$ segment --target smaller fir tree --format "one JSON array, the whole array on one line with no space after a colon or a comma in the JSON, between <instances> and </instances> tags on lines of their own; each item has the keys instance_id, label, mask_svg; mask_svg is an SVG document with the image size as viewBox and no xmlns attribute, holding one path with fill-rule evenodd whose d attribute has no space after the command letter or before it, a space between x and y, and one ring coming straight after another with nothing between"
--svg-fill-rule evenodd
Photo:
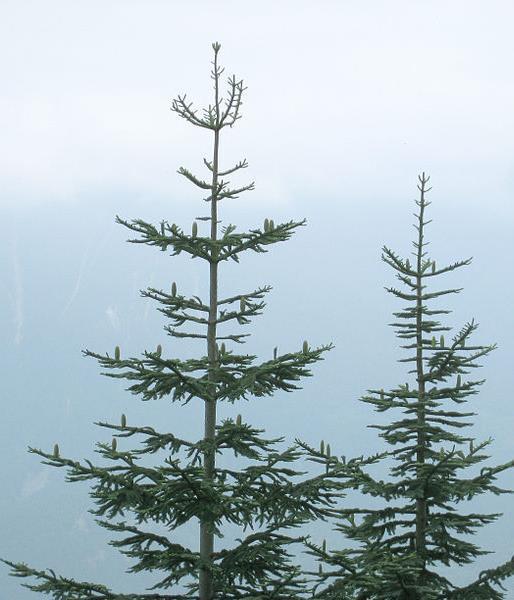
<instances>
[{"instance_id":1,"label":"smaller fir tree","mask_svg":"<svg viewBox=\"0 0 514 600\"><path fill-rule=\"evenodd\" d=\"M475 581L463 587L456 585L437 570L437 566L467 565L488 552L462 537L497 519L501 514L481 514L459 510L461 503L487 492L501 494L511 492L495 485L496 475L514 466L514 460L494 467L482 467L478 473L465 476L464 472L490 458L483 453L492 440L476 443L475 439L459 432L472 425L468 418L476 414L460 408L484 381L466 379L470 369L480 366L475 361L491 352L497 345L486 346L471 344L469 338L477 326L472 319L449 341L440 333L452 329L433 319L434 315L449 314L450 310L428 309L428 302L444 295L460 292L462 288L427 291L427 282L470 263L471 258L440 268L425 253L425 211L430 203L426 200L428 177L423 173L419 178L419 198L413 263L384 246L382 260L392 267L407 290L384 288L409 305L393 315L400 320L391 324L400 339L408 341L402 348L412 351L412 355L399 361L413 364L414 383L406 382L391 390L371 389L361 400L374 406L377 412L402 410L403 416L387 425L369 425L380 431L380 437L396 449L372 457L349 460L328 455L323 446L318 451L302 442L312 460L326 464L328 472L335 478L342 478L355 489L384 501L384 506L378 509L358 508L342 508L336 528L357 544L357 549L328 550L325 545L307 544L308 550L320 563L318 598L328 599L389 600L499 600L504 598L502 581L514 574L514 557L496 568L483 571ZM391 481L376 480L364 469L390 457L397 463L391 470Z\"/></svg>"}]
</instances>

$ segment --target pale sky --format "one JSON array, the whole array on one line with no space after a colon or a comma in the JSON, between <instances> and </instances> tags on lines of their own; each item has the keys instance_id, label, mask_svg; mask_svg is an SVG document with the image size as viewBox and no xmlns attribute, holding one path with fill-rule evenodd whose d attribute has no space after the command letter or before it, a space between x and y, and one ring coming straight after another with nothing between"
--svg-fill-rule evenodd
<instances>
[{"instance_id":1,"label":"pale sky","mask_svg":"<svg viewBox=\"0 0 514 600\"><path fill-rule=\"evenodd\" d=\"M405 257L412 249L417 174L425 170L432 178L428 253L442 265L473 256L473 264L446 276L443 285L465 288L458 296L446 296L440 305L455 311L444 321L458 330L473 317L480 323L476 343L498 343L498 349L481 363L480 377L487 380L473 401L476 438L494 437L492 464L514 457L512 387L514 285L509 271L514 220L514 80L512 73L514 4L506 1L346 1L218 2L3 0L0 9L0 215L3 225L0 273L6 287L0 314L5 413L0 425L4 448L4 494L0 501L1 557L128 591L135 576L122 573L130 564L105 542L111 538L93 522L88 485L64 483L64 471L45 466L26 452L27 445L48 449L58 440L64 456L95 459L94 442L107 439L93 421L117 421L123 411L133 423L160 423L191 437L199 435L200 407L142 403L80 355L83 348L109 353L117 343L135 356L159 343L184 357L201 351L199 344L182 345L163 334L164 319L137 291L148 286L167 288L172 280L188 295L207 293L205 265L125 242L130 233L113 221L115 216L175 222L188 231L194 218L208 211L200 193L176 172L181 165L204 177L203 157L211 158L212 140L207 132L189 125L170 110L171 100L184 92L199 111L212 102L212 42L220 41L223 88L232 73L246 85L240 121L221 137L221 166L226 169L245 157L250 166L231 180L239 187L255 179L255 190L221 205L220 218L245 230L261 226L265 216L277 222L308 219L290 241L221 268L220 283L223 292L239 293L272 284L265 312L243 331L252 334L243 350L264 358L278 345L283 352L299 349L304 339L317 346L332 341L336 346L301 384L304 390L221 409L225 416L240 413L272 436L299 437L316 445L323 436L339 455L371 454L382 448L375 431L365 427L379 419L359 398L369 388L392 387L407 380L398 341L388 324L400 306L383 288L396 284L393 271L379 260L384 243ZM473 566L454 570L462 583L513 555L514 514L512 497L486 497L476 505L486 512L505 512L504 517L475 536L479 544L498 551ZM0 600L27 600L36 597L0 568ZM498 483L514 489L512 471ZM343 547L346 540L332 537L329 543ZM156 580L137 576L140 587Z\"/></svg>"}]
</instances>

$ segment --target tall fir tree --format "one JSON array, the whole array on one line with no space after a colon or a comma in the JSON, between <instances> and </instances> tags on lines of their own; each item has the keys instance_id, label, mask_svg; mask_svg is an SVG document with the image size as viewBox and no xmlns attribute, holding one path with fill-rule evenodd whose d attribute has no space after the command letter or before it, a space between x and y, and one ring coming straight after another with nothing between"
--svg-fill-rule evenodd
<instances>
[{"instance_id":1,"label":"tall fir tree","mask_svg":"<svg viewBox=\"0 0 514 600\"><path fill-rule=\"evenodd\" d=\"M471 258L439 268L434 260L426 257L425 246L426 209L431 204L426 198L429 178L423 173L419 178L419 195L413 263L384 246L382 259L396 271L396 276L408 289L384 288L396 297L408 303L407 307L393 314L399 321L389 324L396 328L396 336L408 343L401 346L412 354L398 362L413 363L413 383L406 382L387 392L382 389L371 389L360 400L373 406L377 412L400 410L403 416L389 424L369 425L380 431L380 436L395 449L371 457L348 460L344 457L329 456L322 446L319 450L302 443L313 461L324 463L332 477L343 479L355 489L384 501L382 508L342 508L336 529L353 541L356 547L335 551L307 542L308 550L321 564L317 597L326 599L391 600L498 600L504 598L502 581L514 574L514 557L498 567L481 572L478 578L467 586L457 586L436 567L468 564L487 552L462 536L496 520L501 514L481 514L460 510L460 503L487 492L501 494L511 492L494 485L497 475L514 466L514 460L494 467L484 467L467 476L463 474L490 457L483 454L491 439L478 443L471 437L458 433L471 425L469 418L476 414L460 408L484 381L465 379L471 369L479 366L475 361L491 352L496 346L473 345L469 339L477 326L472 319L448 342L440 332L452 330L432 318L452 311L428 308L428 302L444 295L458 293L463 288L428 291L428 283L442 275L471 263ZM391 481L378 480L369 474L365 466L376 465L389 458L397 464L390 469Z\"/></svg>"},{"instance_id":2,"label":"tall fir tree","mask_svg":"<svg viewBox=\"0 0 514 600\"><path fill-rule=\"evenodd\" d=\"M56 600L166 600L187 598L212 599L290 599L310 596L311 586L290 552L306 538L295 530L310 520L330 517L341 486L324 475L305 479L293 466L302 453L295 444L281 451L276 448L283 438L265 439L260 430L243 421L240 416L217 423L217 403L271 395L277 390L291 391L300 388L292 383L311 374L307 366L323 359L321 355L332 348L331 344L312 349L305 340L301 351L278 355L275 347L272 358L254 366L256 356L239 354L227 347L224 340L242 344L246 334L218 334L218 325L236 321L242 326L261 313L266 303L260 301L270 286L224 298L218 296L219 263L230 260L237 262L242 251L267 252L265 246L286 240L306 221L277 224L265 218L264 227L237 234L235 225L226 225L218 238L218 203L254 188L252 184L230 190L226 176L247 166L246 159L225 171L219 168L220 133L238 120L244 83L230 77L228 96L224 109L219 94L220 69L217 62L220 44L213 43L214 102L200 119L184 96L174 100L171 109L192 124L213 133L213 160L203 160L210 174L210 181L202 180L183 167L178 172L209 195L204 200L210 204L210 216L197 217L188 236L179 226L163 221L158 227L138 219L128 222L118 217L116 221L140 236L128 241L150 245L164 251L171 248L173 256L182 252L209 263L209 301L180 294L174 282L168 292L150 287L141 294L160 303L160 311L173 322L164 329L172 337L206 340L208 355L183 361L166 355L160 344L155 351L144 351L142 358L125 357L118 346L111 357L86 350L84 354L98 360L108 376L132 381L128 389L144 401L166 399L187 403L194 399L204 408L204 434L199 441L186 441L169 432L157 432L153 427L132 425L123 414L119 424L100 422L96 424L113 431L112 443L98 443L98 453L111 464L99 467L86 460L82 463L62 457L57 443L52 453L29 447L29 451L44 458L44 464L67 468L67 482L92 480L97 524L125 537L109 542L135 562L128 572L164 572L164 578L154 585L149 594L117 594L103 585L57 576L52 569L42 570L4 560L15 577L35 577L38 583L22 584L31 590L48 594ZM173 541L173 531L193 519L199 523L199 544L186 547ZM222 537L225 524L238 525L245 534L230 547L217 548L216 539ZM229 450L248 464L238 470L218 465L216 458ZM137 462L160 452L167 454L164 462L148 468ZM142 447L130 450L117 442L138 435L143 436ZM206 327L206 333L178 332L175 328L187 323ZM201 237L197 221L210 221L210 236ZM171 535L156 534L146 523L164 525ZM116 518L127 512L134 516L135 525Z\"/></svg>"}]
</instances>

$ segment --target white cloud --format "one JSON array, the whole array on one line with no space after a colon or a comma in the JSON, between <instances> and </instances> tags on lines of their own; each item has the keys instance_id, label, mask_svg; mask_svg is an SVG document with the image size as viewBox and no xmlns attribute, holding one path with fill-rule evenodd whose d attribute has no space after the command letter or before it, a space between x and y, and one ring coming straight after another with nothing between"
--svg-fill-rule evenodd
<instances>
[{"instance_id":1,"label":"white cloud","mask_svg":"<svg viewBox=\"0 0 514 600\"><path fill-rule=\"evenodd\" d=\"M107 557L107 554L105 550L101 549L96 552L96 553L91 555L86 558L86 562L89 567L92 568L97 568L100 563L105 561Z\"/></svg>"},{"instance_id":2,"label":"white cloud","mask_svg":"<svg viewBox=\"0 0 514 600\"><path fill-rule=\"evenodd\" d=\"M106 310L105 312L110 323L110 324L114 329L118 330L120 327L120 319L118 314L117 307L113 306L109 306Z\"/></svg>"},{"instance_id":3,"label":"white cloud","mask_svg":"<svg viewBox=\"0 0 514 600\"><path fill-rule=\"evenodd\" d=\"M315 3L298 0L239 7L225 0L215 6L205 2L175 6L168 3L112 2L109 10L92 0L86 9L75 3L52 0L53 12L37 2L7 2L0 34L9 52L0 57L0 76L5 84L0 109L2 202L72 201L79 194L116 189L151 196L159 193L185 199L176 169L182 164L203 174L202 156L211 156L210 133L191 126L169 110L172 98L185 93L199 111L211 101L212 30L222 45L220 63L224 67L222 96L227 76L233 73L247 84L241 118L233 130L223 132L220 152L223 168L246 156L250 167L233 181L257 181L250 201L269 206L288 202L303 191L318 201L343 186L350 194L363 186L373 192L391 177L404 177L404 171L453 169L453 178L466 182L478 163L493 181L504 175L512 150L514 85L509 75L514 42L509 29L514 13L512 2L494 2L484 14L483 3L465 0L414 3L403 0L394 3L326 2L322 12ZM200 4L204 20L199 24L196 13ZM48 14L60 14L58 22ZM230 6L229 14L219 7Z\"/></svg>"},{"instance_id":4,"label":"white cloud","mask_svg":"<svg viewBox=\"0 0 514 600\"><path fill-rule=\"evenodd\" d=\"M16 241L14 241L13 246L12 258L13 274L13 294L10 295L14 311L13 320L15 331L14 342L17 346L20 345L23 339L24 312L23 307L23 287L21 273L21 269L18 250Z\"/></svg>"},{"instance_id":5,"label":"white cloud","mask_svg":"<svg viewBox=\"0 0 514 600\"><path fill-rule=\"evenodd\" d=\"M89 253L89 248L84 253L82 257L81 264L79 270L74 288L67 303L62 313L63 316L65 314L75 299L79 291L82 278L84 270L88 257Z\"/></svg>"},{"instance_id":6,"label":"white cloud","mask_svg":"<svg viewBox=\"0 0 514 600\"><path fill-rule=\"evenodd\" d=\"M75 521L73 525L73 531L77 530L80 532L85 532L83 533L89 532L89 527L84 514L81 514Z\"/></svg>"},{"instance_id":7,"label":"white cloud","mask_svg":"<svg viewBox=\"0 0 514 600\"><path fill-rule=\"evenodd\" d=\"M25 498L29 497L44 489L47 485L49 480L49 473L48 469L44 469L34 473L27 474L23 483L21 492L21 496Z\"/></svg>"},{"instance_id":8,"label":"white cloud","mask_svg":"<svg viewBox=\"0 0 514 600\"><path fill-rule=\"evenodd\" d=\"M111 223L104 227L104 231L102 236L90 236L90 241L82 256L75 284L68 300L64 308L61 316L64 316L75 300L80 289L84 273L86 269L90 269L96 262L103 251L107 242L112 234L111 233Z\"/></svg>"},{"instance_id":9,"label":"white cloud","mask_svg":"<svg viewBox=\"0 0 514 600\"><path fill-rule=\"evenodd\" d=\"M72 405L71 398L68 396L66 396L63 401L64 408L66 416L70 416L71 412L71 403Z\"/></svg>"}]
</instances>

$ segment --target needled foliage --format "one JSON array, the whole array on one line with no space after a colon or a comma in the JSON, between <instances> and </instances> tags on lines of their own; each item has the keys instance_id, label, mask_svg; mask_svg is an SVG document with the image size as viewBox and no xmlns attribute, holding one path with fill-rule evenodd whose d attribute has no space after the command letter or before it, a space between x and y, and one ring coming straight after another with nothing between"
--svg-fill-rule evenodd
<instances>
[{"instance_id":1,"label":"needled foliage","mask_svg":"<svg viewBox=\"0 0 514 600\"><path fill-rule=\"evenodd\" d=\"M219 298L218 282L219 268L224 261L237 261L244 251L267 252L266 247L288 239L306 221L277 224L266 218L263 227L240 233L231 223L218 230L218 204L253 188L253 184L231 189L226 176L247 167L246 159L231 168L220 169L220 132L239 120L243 83L229 77L227 101L219 98L220 69L217 63L220 44L214 43L214 100L201 119L186 101L186 95L173 101L172 110L191 124L212 134L213 159L204 161L209 179L201 179L183 167L178 172L208 195L209 215L195 218L190 235L176 224L163 221L156 226L139 219L130 222L118 217L116 221L138 235L130 242L152 246L173 256L183 253L207 263L210 298L188 297L174 283L164 289L148 288L141 295L154 301L171 323L164 328L174 342L136 357L127 356L117 345L113 353L100 354L87 350L84 355L95 358L108 376L130 381L129 390L144 401L196 402L198 406L199 439L191 441L146 425L135 425L123 414L119 423L98 422L99 426L113 432L112 442L96 444L108 466L76 461L63 457L57 444L52 453L32 448L28 450L44 458L44 464L67 469L67 482L91 481L97 523L117 536L109 543L134 561L128 573L152 572L161 576L147 594L121 594L95 583L82 582L56 575L53 570L40 570L6 560L14 576L35 578L38 582L24 585L30 589L52 596L55 600L224 599L288 599L310 597L312 585L293 558L293 548L298 549L306 538L298 528L313 519L324 519L334 514L331 508L343 486L325 475L305 479L293 466L302 454L295 444L280 450L281 439L269 439L240 416L219 421L215 412L218 403L272 395L277 390L292 391L300 388L294 383L310 374L308 366L318 361L331 345L312 348L305 342L300 350L279 355L276 347L271 357L255 365L256 356L238 353L235 348L248 334L218 331L221 324L248 324L251 318L260 314L266 303L260 301L271 288L267 286ZM192 338L207 346L205 355L187 360L174 358L177 338ZM173 535L176 528L191 522L200 530L188 545L178 544ZM226 468L217 463L217 458L228 453L238 457L240 468ZM238 527L242 534L233 542L221 540L227 525ZM198 326L204 333L176 330L183 325ZM149 458L162 457L154 466L142 466ZM208 231L201 231L200 223L207 222ZM138 438L141 446L130 448Z\"/></svg>"},{"instance_id":2,"label":"needled foliage","mask_svg":"<svg viewBox=\"0 0 514 600\"><path fill-rule=\"evenodd\" d=\"M325 599L480 600L497 600L504 598L502 580L514 574L514 558L496 568L481 572L469 585L461 588L439 572L438 567L467 565L485 553L468 537L479 528L497 519L499 514L481 514L465 510L465 502L485 493L501 494L509 492L494 484L498 474L514 466L514 461L491 467L478 467L489 457L484 453L492 440L478 442L466 433L474 414L465 405L484 381L468 377L478 365L476 361L490 353L495 347L474 344L470 339L477 326L472 319L450 338L441 333L452 329L441 324L435 317L452 311L430 307L431 302L445 295L459 293L462 288L442 289L433 285L445 274L470 263L470 259L439 267L425 252L426 209L431 203L426 200L428 177L423 173L419 178L419 211L416 215L413 261L401 258L385 245L381 259L394 269L403 289L385 289L406 304L392 324L409 355L399 361L413 367L408 372L412 379L391 390L372 389L360 400L372 405L377 412L396 414L389 424L371 425L392 449L367 459L348 460L344 457L328 456L323 447L317 450L303 443L312 460L326 464L327 472L363 493L384 501L381 508L342 508L335 528L355 543L355 547L341 550L327 549L326 545L307 543L308 551L320 562L319 583L316 597ZM379 464L386 459L394 460L389 481L377 480L366 471L365 466Z\"/></svg>"}]
</instances>

